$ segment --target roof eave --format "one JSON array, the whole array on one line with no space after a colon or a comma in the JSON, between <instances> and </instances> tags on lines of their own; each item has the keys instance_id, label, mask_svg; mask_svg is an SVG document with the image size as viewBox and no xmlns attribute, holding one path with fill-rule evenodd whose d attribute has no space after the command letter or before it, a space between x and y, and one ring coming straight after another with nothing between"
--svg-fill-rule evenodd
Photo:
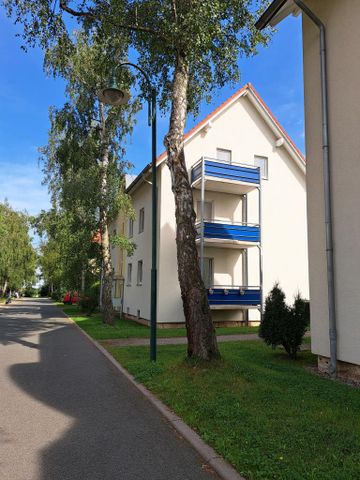
<instances>
[{"instance_id":1,"label":"roof eave","mask_svg":"<svg viewBox=\"0 0 360 480\"><path fill-rule=\"evenodd\" d=\"M287 16L291 14L298 14L299 9L293 1L294 0L274 0L265 11L258 20L255 24L255 26L258 30L262 30L269 25L273 27Z\"/></svg>"}]
</instances>

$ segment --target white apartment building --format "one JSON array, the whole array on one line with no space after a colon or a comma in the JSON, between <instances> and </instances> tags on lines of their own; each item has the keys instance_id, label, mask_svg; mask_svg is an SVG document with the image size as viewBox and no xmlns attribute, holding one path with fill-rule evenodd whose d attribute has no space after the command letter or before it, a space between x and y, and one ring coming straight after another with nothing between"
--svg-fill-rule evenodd
<instances>
[{"instance_id":1,"label":"white apartment building","mask_svg":"<svg viewBox=\"0 0 360 480\"><path fill-rule=\"evenodd\" d=\"M214 323L236 324L259 321L262 301L278 280L290 303L297 292L308 298L308 276L305 162L302 155L271 113L251 84L247 84L188 132L184 139L186 164L193 192L197 221L199 254ZM137 216L135 221L119 219L117 228L126 230L137 246L134 255L123 260L120 251L114 252L115 283L114 288L114 304L129 318L148 324L150 317L151 224L151 165L148 165L128 187ZM158 307L157 316L159 327L183 324L184 318L177 271L175 210L170 174L164 153L158 157L157 168L158 202Z\"/></svg>"}]
</instances>

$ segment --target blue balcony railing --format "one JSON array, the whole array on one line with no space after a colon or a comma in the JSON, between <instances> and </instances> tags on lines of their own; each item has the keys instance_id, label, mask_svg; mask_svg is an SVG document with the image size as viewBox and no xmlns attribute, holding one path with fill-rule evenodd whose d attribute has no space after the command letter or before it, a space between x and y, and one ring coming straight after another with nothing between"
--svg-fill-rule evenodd
<instances>
[{"instance_id":1,"label":"blue balcony railing","mask_svg":"<svg viewBox=\"0 0 360 480\"><path fill-rule=\"evenodd\" d=\"M261 305L261 291L260 287L253 287L217 286L213 286L207 290L209 305L214 306L219 305L252 307Z\"/></svg>"},{"instance_id":2,"label":"blue balcony railing","mask_svg":"<svg viewBox=\"0 0 360 480\"><path fill-rule=\"evenodd\" d=\"M255 243L260 241L260 226L258 225L243 223L225 223L211 220L204 220L204 238L209 239L215 239L230 240L242 242L251 242ZM201 223L197 223L196 225L198 236L201 234Z\"/></svg>"},{"instance_id":3,"label":"blue balcony railing","mask_svg":"<svg viewBox=\"0 0 360 480\"><path fill-rule=\"evenodd\" d=\"M202 171L202 163L204 160L204 169L205 177L215 177L224 180L236 181L256 185L260 183L260 170L258 167L246 166L245 165L232 163L233 164L226 163L215 159L203 158L193 166L191 172L191 182L193 183L201 177Z\"/></svg>"}]
</instances>

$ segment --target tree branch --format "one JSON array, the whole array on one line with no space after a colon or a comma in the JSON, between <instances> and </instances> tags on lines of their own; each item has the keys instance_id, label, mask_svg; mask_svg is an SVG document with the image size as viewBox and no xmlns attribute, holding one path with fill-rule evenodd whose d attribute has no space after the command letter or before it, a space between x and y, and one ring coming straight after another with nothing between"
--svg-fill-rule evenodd
<instances>
[{"instance_id":1,"label":"tree branch","mask_svg":"<svg viewBox=\"0 0 360 480\"><path fill-rule=\"evenodd\" d=\"M164 40L168 40L166 36L159 32L149 27L139 25L129 24L119 24L114 22L107 19L108 22L112 24L116 27L130 31L137 32L148 33L158 37L159 38ZM68 6L68 0L60 0L60 8L71 15L77 17L84 17L89 18L95 20L100 20L100 17L90 10L88 11L77 11Z\"/></svg>"},{"instance_id":2,"label":"tree branch","mask_svg":"<svg viewBox=\"0 0 360 480\"><path fill-rule=\"evenodd\" d=\"M175 23L177 23L177 13L176 0L172 0L172 7L174 19Z\"/></svg>"},{"instance_id":3,"label":"tree branch","mask_svg":"<svg viewBox=\"0 0 360 480\"><path fill-rule=\"evenodd\" d=\"M60 0L60 8L73 16L78 17L84 17L91 18L95 20L97 17L90 11L77 11L68 6L68 1L66 0Z\"/></svg>"}]
</instances>

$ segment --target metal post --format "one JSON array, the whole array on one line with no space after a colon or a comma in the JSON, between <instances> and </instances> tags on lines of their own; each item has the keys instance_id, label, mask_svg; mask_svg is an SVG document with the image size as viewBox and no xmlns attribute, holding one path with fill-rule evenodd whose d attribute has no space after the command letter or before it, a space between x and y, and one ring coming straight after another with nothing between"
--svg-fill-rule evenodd
<instances>
[{"instance_id":1,"label":"metal post","mask_svg":"<svg viewBox=\"0 0 360 480\"><path fill-rule=\"evenodd\" d=\"M205 186L205 166L204 157L202 157L202 162L201 185L201 214L200 237L200 269L202 278L204 281L204 208Z\"/></svg>"},{"instance_id":2,"label":"metal post","mask_svg":"<svg viewBox=\"0 0 360 480\"><path fill-rule=\"evenodd\" d=\"M246 248L245 247L242 251L242 285L244 286L248 286L248 252ZM242 198L242 222L246 224L247 224L248 218L248 214L247 195L243 193ZM244 314L243 312L245 324L248 325L249 319L249 313L247 309L244 309Z\"/></svg>"},{"instance_id":3,"label":"metal post","mask_svg":"<svg viewBox=\"0 0 360 480\"><path fill-rule=\"evenodd\" d=\"M259 207L259 230L260 234L258 250L259 250L259 269L260 291L260 300L261 304L260 308L261 320L262 322L263 312L263 266L262 243L262 202L261 185L262 181L261 176L261 170L259 166L260 186L258 187L259 199L258 197Z\"/></svg>"},{"instance_id":4,"label":"metal post","mask_svg":"<svg viewBox=\"0 0 360 480\"><path fill-rule=\"evenodd\" d=\"M153 87L151 94L151 115L152 137L152 257L151 280L151 306L150 329L151 327L150 336L150 361L156 361L156 347L157 313L157 190L156 153L156 92Z\"/></svg>"}]
</instances>

